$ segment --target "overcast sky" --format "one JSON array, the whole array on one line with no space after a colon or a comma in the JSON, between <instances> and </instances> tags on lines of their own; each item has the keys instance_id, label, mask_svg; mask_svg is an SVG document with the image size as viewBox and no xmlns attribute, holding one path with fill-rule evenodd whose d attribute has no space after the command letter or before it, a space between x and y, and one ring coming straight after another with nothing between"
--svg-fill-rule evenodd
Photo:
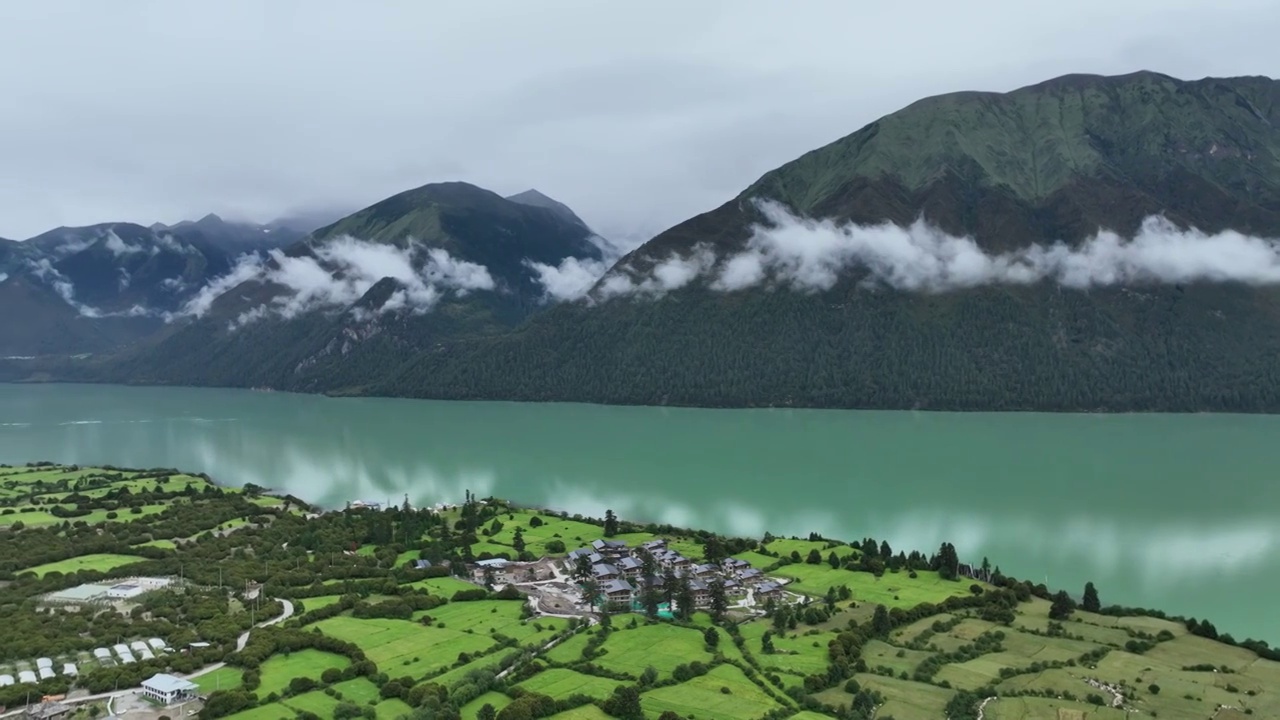
<instances>
[{"instance_id":1,"label":"overcast sky","mask_svg":"<svg viewBox=\"0 0 1280 720\"><path fill-rule=\"evenodd\" d=\"M597 0L428 1L328 0L84 1L4 0L0 13L0 237L25 238L55 226L122 220L172 222L213 212L264 221L294 209L335 206L356 209L401 190L436 181L464 179L507 195L533 186L567 203L603 234L636 241L729 199L764 172L923 96L963 89L1007 90L1068 72L1120 73L1147 68L1186 78L1243 74L1280 76L1279 4L1273 0L1076 0L1070 3L999 1L886 3L816 0L794 3L773 0L609 2Z\"/></svg>"}]
</instances>

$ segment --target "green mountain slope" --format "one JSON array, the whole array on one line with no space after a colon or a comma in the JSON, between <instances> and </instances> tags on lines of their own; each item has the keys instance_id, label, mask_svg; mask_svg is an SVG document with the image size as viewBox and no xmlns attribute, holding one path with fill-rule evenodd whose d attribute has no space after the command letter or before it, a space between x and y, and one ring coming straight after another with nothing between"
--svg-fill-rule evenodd
<instances>
[{"instance_id":1,"label":"green mountain slope","mask_svg":"<svg viewBox=\"0 0 1280 720\"><path fill-rule=\"evenodd\" d=\"M982 287L939 294L861 290L855 270L829 291L813 295L762 289L724 294L696 282L659 300L621 298L585 306L559 306L506 336L453 344L419 358L375 390L390 395L699 405L1062 410L1280 410L1280 306L1276 288L1226 283L1073 290L1052 284ZM807 216L857 222L909 224L921 216L953 234L971 234L990 252L1061 240L1076 244L1104 227L1129 234L1152 213L1211 232L1227 228L1280 238L1280 83L1262 78L1210 79L1191 83L1142 72L1122 77L1068 76L1005 94L961 93L923 100L769 173L727 204L675 226L618 263L642 272L672 254L687 255L700 244L724 256L741 248L759 216L749 199L772 198Z\"/></svg>"},{"instance_id":2,"label":"green mountain slope","mask_svg":"<svg viewBox=\"0 0 1280 720\"><path fill-rule=\"evenodd\" d=\"M543 306L543 289L527 262L555 265L567 258L599 259L601 255L586 227L566 220L550 209L511 202L489 191L464 183L437 183L398 194L315 231L309 238L287 249L285 258L312 258L335 279L345 272L325 259L328 250L353 238L372 246L386 246L405 252L412 246L446 251L449 259L481 266L493 280L494 288L444 295L427 313L384 309L405 283L389 276L371 284L359 299L346 306L320 308L288 318L270 314L250 323L240 323L246 314L289 298L295 291L268 277L250 278L221 294L202 318L172 328L156 342L139 345L114 360L92 377L127 382L262 386L305 391L364 392L372 382L392 374L419 353L460 338L486 336L507 331ZM419 275L430 274L427 268L418 266Z\"/></svg>"},{"instance_id":3,"label":"green mountain slope","mask_svg":"<svg viewBox=\"0 0 1280 720\"><path fill-rule=\"evenodd\" d=\"M658 264L703 253L721 263L747 247L754 225L765 219L752 200L770 199L803 216L844 222L909 224L921 218L953 235L971 235L986 253L1001 253L1061 241L1076 246L1103 228L1129 235L1158 213L1179 226L1280 237L1280 82L1256 77L1181 81L1151 72L1116 77L1066 76L1004 94L964 92L922 100L764 175L733 200L669 229L618 262L586 302L541 309L524 250L543 246L520 231L543 226L549 264L586 246L575 224L548 225L555 214L455 184L412 190L315 233L321 243L346 232L388 243L421 236L512 278L510 296L482 294L416 318L385 314L363 324L309 317L230 333L226 321L271 297L272 288L235 288L222 297L220 319L175 330L167 344L141 352L91 378L143 382L181 382L440 398L700 405L1032 410L1280 411L1280 289L1237 282L1153 283L1074 289L1054 283L988 285L931 293L865 287L866 266L843 267L835 285L816 293L765 286L731 292L715 290L708 271L662 297L610 297L611 282L624 274L649 278ZM396 289L371 287L369 304Z\"/></svg>"}]
</instances>

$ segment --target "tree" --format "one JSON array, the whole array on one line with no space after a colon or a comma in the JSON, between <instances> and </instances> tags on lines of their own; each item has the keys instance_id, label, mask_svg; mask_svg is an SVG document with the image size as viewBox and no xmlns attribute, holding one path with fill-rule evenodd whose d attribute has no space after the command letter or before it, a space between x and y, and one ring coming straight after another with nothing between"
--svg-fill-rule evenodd
<instances>
[{"instance_id":1,"label":"tree","mask_svg":"<svg viewBox=\"0 0 1280 720\"><path fill-rule=\"evenodd\" d=\"M948 580L957 580L959 572L959 563L957 554L954 545L948 542L941 543L938 555L934 557L933 569L937 571L941 579Z\"/></svg>"},{"instance_id":2,"label":"tree","mask_svg":"<svg viewBox=\"0 0 1280 720\"><path fill-rule=\"evenodd\" d=\"M882 541L879 548L879 553L881 558L886 560L893 557L891 546L887 541Z\"/></svg>"},{"instance_id":3,"label":"tree","mask_svg":"<svg viewBox=\"0 0 1280 720\"><path fill-rule=\"evenodd\" d=\"M575 560L575 565L573 577L580 582L592 577L592 565L587 555L578 555Z\"/></svg>"},{"instance_id":4,"label":"tree","mask_svg":"<svg viewBox=\"0 0 1280 720\"><path fill-rule=\"evenodd\" d=\"M819 550L815 548L810 550L807 556L806 560L806 564L817 565L822 563L822 558Z\"/></svg>"},{"instance_id":5,"label":"tree","mask_svg":"<svg viewBox=\"0 0 1280 720\"><path fill-rule=\"evenodd\" d=\"M618 522L616 516L612 510L608 508L605 515L603 530L603 535L606 537L615 537L618 531Z\"/></svg>"},{"instance_id":6,"label":"tree","mask_svg":"<svg viewBox=\"0 0 1280 720\"><path fill-rule=\"evenodd\" d=\"M587 577L581 584L584 599L588 604L589 609L594 610L597 603L600 597L600 587L599 582L592 577Z\"/></svg>"},{"instance_id":7,"label":"tree","mask_svg":"<svg viewBox=\"0 0 1280 720\"><path fill-rule=\"evenodd\" d=\"M1063 620L1069 617L1075 608L1074 604L1068 595L1064 590L1060 590L1053 598L1049 613L1049 618L1055 620Z\"/></svg>"},{"instance_id":8,"label":"tree","mask_svg":"<svg viewBox=\"0 0 1280 720\"><path fill-rule=\"evenodd\" d=\"M1091 581L1086 583L1082 600L1081 607L1086 611L1095 613L1101 611L1101 605L1097 590Z\"/></svg>"},{"instance_id":9,"label":"tree","mask_svg":"<svg viewBox=\"0 0 1280 720\"><path fill-rule=\"evenodd\" d=\"M772 630L766 630L762 636L761 641L761 649L764 654L772 654L776 651L772 639Z\"/></svg>"},{"instance_id":10,"label":"tree","mask_svg":"<svg viewBox=\"0 0 1280 720\"><path fill-rule=\"evenodd\" d=\"M521 528L517 527L513 537L512 546L518 553L524 551L526 546L523 536Z\"/></svg>"},{"instance_id":11,"label":"tree","mask_svg":"<svg viewBox=\"0 0 1280 720\"><path fill-rule=\"evenodd\" d=\"M728 605L724 583L718 576L709 583L710 605L710 611L714 622L719 623L723 620L728 610Z\"/></svg>"},{"instance_id":12,"label":"tree","mask_svg":"<svg viewBox=\"0 0 1280 720\"><path fill-rule=\"evenodd\" d=\"M717 648L720 639L719 634L716 628L713 626L707 628L704 632L704 640L708 648L713 651Z\"/></svg>"},{"instance_id":13,"label":"tree","mask_svg":"<svg viewBox=\"0 0 1280 720\"><path fill-rule=\"evenodd\" d=\"M711 535L704 541L703 548L703 554L706 562L715 564L719 563L728 556L727 551L721 538L715 535Z\"/></svg>"},{"instance_id":14,"label":"tree","mask_svg":"<svg viewBox=\"0 0 1280 720\"><path fill-rule=\"evenodd\" d=\"M643 720L644 714L641 706L640 697L635 687L628 685L617 686L610 698L604 702L604 709L610 716L624 720Z\"/></svg>"},{"instance_id":15,"label":"tree","mask_svg":"<svg viewBox=\"0 0 1280 720\"><path fill-rule=\"evenodd\" d=\"M873 615L871 626L872 632L876 637L887 637L892 629L892 624L887 611L884 605L877 605Z\"/></svg>"},{"instance_id":16,"label":"tree","mask_svg":"<svg viewBox=\"0 0 1280 720\"><path fill-rule=\"evenodd\" d=\"M836 569L840 567L841 562L839 557L834 550L828 555L827 561L831 568Z\"/></svg>"},{"instance_id":17,"label":"tree","mask_svg":"<svg viewBox=\"0 0 1280 720\"><path fill-rule=\"evenodd\" d=\"M675 613L677 617L683 620L687 620L692 617L695 607L694 594L687 577L678 578L676 596L675 594L676 606Z\"/></svg>"}]
</instances>

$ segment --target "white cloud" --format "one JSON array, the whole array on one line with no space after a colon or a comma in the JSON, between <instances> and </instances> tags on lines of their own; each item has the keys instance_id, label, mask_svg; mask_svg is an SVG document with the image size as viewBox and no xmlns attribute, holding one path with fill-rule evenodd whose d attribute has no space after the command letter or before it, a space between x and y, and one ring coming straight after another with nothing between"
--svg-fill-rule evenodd
<instances>
[{"instance_id":1,"label":"white cloud","mask_svg":"<svg viewBox=\"0 0 1280 720\"><path fill-rule=\"evenodd\" d=\"M862 225L797 217L778 204L766 201L757 203L767 221L754 227L743 251L715 259L704 246L688 256L671 255L643 277L629 268L616 270L601 283L600 299L623 295L659 295L703 276L714 290L732 292L758 286L779 286L802 292L829 291L844 274L860 273L865 287L887 287L906 291L943 292L991 284L1025 285L1045 281L1073 289L1154 283L1237 282L1257 285L1280 284L1280 247L1275 240L1253 237L1233 231L1208 234L1195 229L1182 230L1161 216L1148 217L1133 238L1127 239L1105 229L1074 247L1061 243L1034 245L1008 253L990 254L982 250L974 238L953 236L920 219L906 228L892 224Z\"/></svg>"},{"instance_id":2,"label":"white cloud","mask_svg":"<svg viewBox=\"0 0 1280 720\"><path fill-rule=\"evenodd\" d=\"M182 309L175 317L191 316L198 318L206 314L216 299L227 291L249 280L260 279L264 272L263 258L254 254L241 255L230 272L213 280L200 289L195 295L187 301Z\"/></svg>"},{"instance_id":3,"label":"white cloud","mask_svg":"<svg viewBox=\"0 0 1280 720\"><path fill-rule=\"evenodd\" d=\"M570 301L582 298L595 283L608 270L610 263L600 260L585 260L569 256L556 266L526 260L524 264L536 273L538 282L545 288L547 299L553 301Z\"/></svg>"},{"instance_id":4,"label":"white cloud","mask_svg":"<svg viewBox=\"0 0 1280 720\"><path fill-rule=\"evenodd\" d=\"M699 244L687 255L673 253L658 262L644 274L631 267L615 267L603 279L600 288L600 299L604 300L623 295L637 295L657 298L686 286L712 269L716 260L714 252L704 245Z\"/></svg>"},{"instance_id":5,"label":"white cloud","mask_svg":"<svg viewBox=\"0 0 1280 720\"><path fill-rule=\"evenodd\" d=\"M118 257L131 254L142 252L143 248L139 245L133 245L128 243L122 239L112 230L108 230L105 236L105 247Z\"/></svg>"},{"instance_id":6,"label":"white cloud","mask_svg":"<svg viewBox=\"0 0 1280 720\"><path fill-rule=\"evenodd\" d=\"M477 290L497 290L497 285L487 269L480 265L455 258L441 248L425 248L412 241L405 248L342 237L313 248L314 256L290 257L280 250L270 251L270 264L253 255L243 256L232 271L201 289L178 315L201 317L206 314L216 298L241 283L253 280L283 287L286 292L266 306L256 307L240 314L232 326L239 326L273 315L287 319L313 310L348 307L357 301L375 284L386 277L395 280L400 286L382 306L379 312L398 311L426 313L449 291L460 297Z\"/></svg>"},{"instance_id":7,"label":"white cloud","mask_svg":"<svg viewBox=\"0 0 1280 720\"><path fill-rule=\"evenodd\" d=\"M7 273L1 272L0 273L0 283L2 283L7 280L9 276Z\"/></svg>"}]
</instances>

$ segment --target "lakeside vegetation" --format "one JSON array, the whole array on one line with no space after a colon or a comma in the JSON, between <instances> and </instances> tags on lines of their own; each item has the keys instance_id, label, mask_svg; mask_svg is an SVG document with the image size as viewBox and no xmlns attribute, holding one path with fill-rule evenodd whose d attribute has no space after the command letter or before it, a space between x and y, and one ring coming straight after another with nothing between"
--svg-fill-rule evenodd
<instances>
[{"instance_id":1,"label":"lakeside vegetation","mask_svg":"<svg viewBox=\"0 0 1280 720\"><path fill-rule=\"evenodd\" d=\"M482 720L690 718L739 720L1043 718L1219 718L1280 716L1280 654L1263 643L1225 637L1208 621L1105 605L1105 587L1066 592L1010 578L982 557L970 561L946 542L932 553L890 547L882 538L843 542L820 537L729 538L702 531L520 508L489 498L442 510L395 507L319 513L298 498L272 496L254 485L233 489L175 470L135 471L38 464L0 471L0 641L0 674L16 675L42 657L80 664L79 675L0 687L0 705L20 706L28 696L132 687L156 671L190 675L206 697L200 717L269 720L280 718L460 718ZM757 616L744 611L676 613L676 618L646 617L646 611L559 617L542 616L519 588L476 576L475 561L498 557L528 561L557 556L606 538L637 544L660 537L693 561L743 560L770 577L788 580L786 601L767 604ZM49 598L89 583L109 585L131 577L174 578L173 584L132 598L74 605ZM162 638L173 651L128 664L94 659L94 648L151 637ZM253 628L239 651L236 641L256 624L286 614L286 600L294 613L276 625Z\"/></svg>"}]
</instances>

